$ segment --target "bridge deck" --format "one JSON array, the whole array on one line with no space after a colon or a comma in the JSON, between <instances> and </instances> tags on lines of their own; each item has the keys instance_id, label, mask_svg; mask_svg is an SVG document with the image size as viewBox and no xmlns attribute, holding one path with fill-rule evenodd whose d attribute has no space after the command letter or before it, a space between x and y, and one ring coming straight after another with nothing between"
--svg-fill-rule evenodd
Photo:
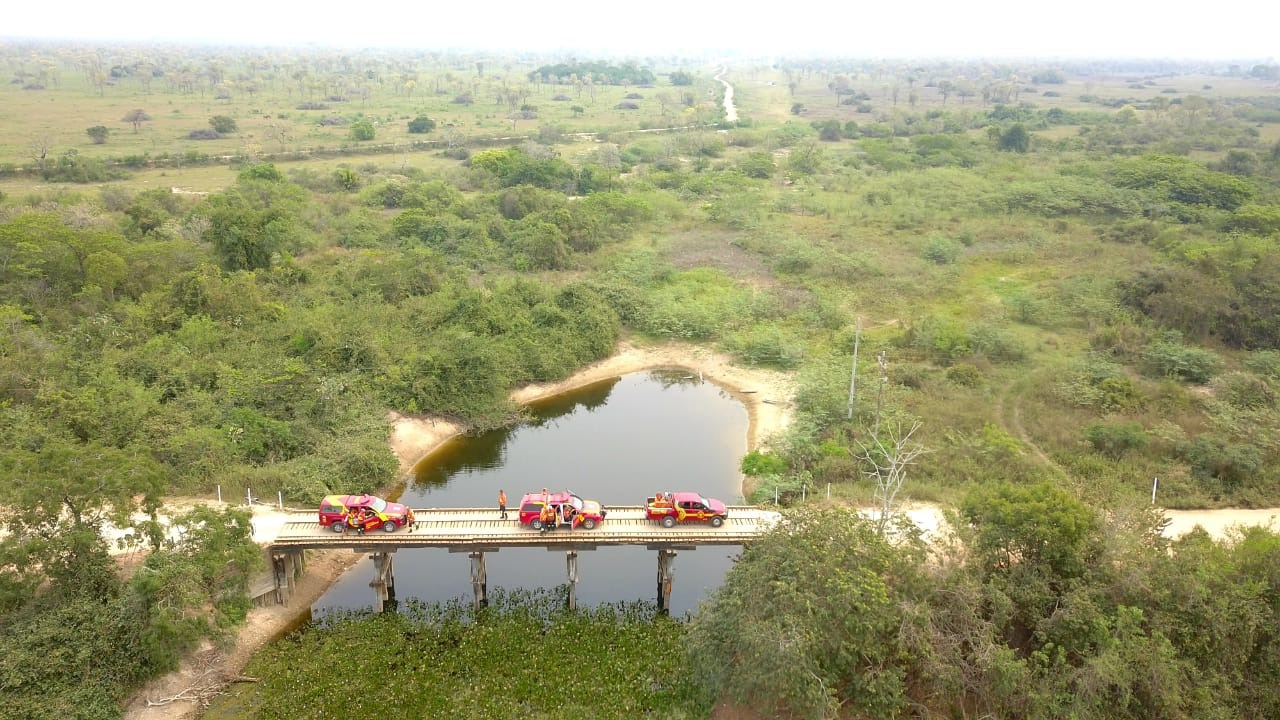
<instances>
[{"instance_id":1,"label":"bridge deck","mask_svg":"<svg viewBox=\"0 0 1280 720\"><path fill-rule=\"evenodd\" d=\"M509 520L500 520L496 508L414 509L416 524L411 528L403 528L391 533L377 531L362 535L351 532L337 533L318 525L316 513L291 513L270 544L272 550L349 548L361 552L392 552L399 548L442 547L457 551L494 550L504 547L540 547L569 550L615 545L642 545L656 548L704 545L742 544L767 532L779 519L778 513L749 506L729 506L726 522L718 529L704 523L684 523L668 529L646 519L641 506L608 506L605 520L594 529L558 529L545 534L518 523L516 509L508 508Z\"/></svg>"}]
</instances>

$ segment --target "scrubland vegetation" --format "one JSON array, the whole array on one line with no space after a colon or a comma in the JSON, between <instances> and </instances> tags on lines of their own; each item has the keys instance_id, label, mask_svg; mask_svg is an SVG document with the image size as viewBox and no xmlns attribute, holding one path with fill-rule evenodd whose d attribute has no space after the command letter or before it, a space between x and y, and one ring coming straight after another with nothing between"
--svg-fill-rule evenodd
<instances>
[{"instance_id":1,"label":"scrubland vegetation","mask_svg":"<svg viewBox=\"0 0 1280 720\"><path fill-rule=\"evenodd\" d=\"M1155 477L1164 507L1272 506L1280 503L1280 294L1280 70L1271 66L935 64L800 61L730 68L741 120L723 123L714 71L665 59L567 64L556 59L8 46L4 60L12 80L0 92L0 467L7 482L0 547L0 687L16 717L118 717L118 701L135 681L171 667L178 653L242 619L249 556L243 516L193 517L189 544L173 548L147 523L137 535L151 553L140 571L120 580L97 528L136 509L153 515L166 497L245 487L307 506L329 490L367 491L395 483L385 412L446 414L480 430L520 418L506 397L519 384L558 379L611 352L619 338L692 340L798 378L792 429L743 459L751 490L799 507L807 489L830 483L839 502L871 503L894 457L881 446L920 422L909 443L918 453L898 497L946 502L964 522L953 547L929 547L830 510L795 509L793 529L749 547L722 590L678 632L691 658L649 652L641 612L596 619L618 638L605 651L660 661L611 694L650 717L705 717L722 696L798 717L1272 717L1276 712L1277 547L1267 531L1225 545L1197 535L1168 545L1145 506ZM304 703L295 685L263 682L271 700L253 716L283 717ZM364 621L394 634L446 632L405 619ZM445 644L497 643L478 618ZM297 662L285 644L263 657L263 676ZM505 660L475 678L498 696ZM857 400L848 407L854 337L859 343ZM542 613L547 628L596 620Z\"/></svg>"}]
</instances>

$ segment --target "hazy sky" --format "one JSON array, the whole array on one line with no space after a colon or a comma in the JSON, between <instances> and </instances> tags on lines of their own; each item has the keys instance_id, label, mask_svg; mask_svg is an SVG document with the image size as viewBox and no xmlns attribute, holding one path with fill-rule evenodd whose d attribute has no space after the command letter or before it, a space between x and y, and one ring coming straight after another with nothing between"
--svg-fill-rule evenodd
<instances>
[{"instance_id":1,"label":"hazy sky","mask_svg":"<svg viewBox=\"0 0 1280 720\"><path fill-rule=\"evenodd\" d=\"M1280 55L1280 4L1272 0L1221 5L1171 0L1157 4L1148 0L1080 0L1070 3L1036 3L1023 0L888 0L873 4L851 2L703 2L684 0L613 1L559 0L547 3L507 0L399 0L295 3L265 0L223 0L207 3L143 0L109 4L98 0L63 0L50 9L37 2L13 2L0 17L0 36L81 39L201 41L236 44L449 47L606 50L634 54L694 54L723 49L763 54L832 54L880 57L1100 57L1266 59Z\"/></svg>"}]
</instances>

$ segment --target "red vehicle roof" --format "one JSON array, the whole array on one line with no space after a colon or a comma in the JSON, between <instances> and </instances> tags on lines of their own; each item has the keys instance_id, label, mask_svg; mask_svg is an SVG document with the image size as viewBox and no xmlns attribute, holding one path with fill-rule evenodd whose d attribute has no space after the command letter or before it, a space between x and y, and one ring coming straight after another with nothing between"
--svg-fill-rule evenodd
<instances>
[{"instance_id":1,"label":"red vehicle roof","mask_svg":"<svg viewBox=\"0 0 1280 720\"><path fill-rule=\"evenodd\" d=\"M692 492L674 492L672 494L674 502L680 502L695 501L700 502L704 499L700 494Z\"/></svg>"},{"instance_id":2,"label":"red vehicle roof","mask_svg":"<svg viewBox=\"0 0 1280 720\"><path fill-rule=\"evenodd\" d=\"M575 497L574 494L566 492L561 492L557 493L548 493L548 499L551 504L560 504L568 501L571 497ZM531 493L526 493L521 500L521 504L532 502L541 502L544 494L540 492L533 492Z\"/></svg>"}]
</instances>

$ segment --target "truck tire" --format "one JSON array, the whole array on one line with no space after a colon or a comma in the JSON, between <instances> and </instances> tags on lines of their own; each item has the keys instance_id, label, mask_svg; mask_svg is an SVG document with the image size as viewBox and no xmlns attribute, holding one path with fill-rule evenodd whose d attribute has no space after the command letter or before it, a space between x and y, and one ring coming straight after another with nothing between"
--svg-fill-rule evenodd
<instances>
[{"instance_id":1,"label":"truck tire","mask_svg":"<svg viewBox=\"0 0 1280 720\"><path fill-rule=\"evenodd\" d=\"M671 528L675 526L676 522L675 516L671 515L666 515L661 519L661 523L663 527L667 528Z\"/></svg>"},{"instance_id":2,"label":"truck tire","mask_svg":"<svg viewBox=\"0 0 1280 720\"><path fill-rule=\"evenodd\" d=\"M724 522L724 518L721 516L713 516L710 521L710 525L714 528L718 528L722 526Z\"/></svg>"}]
</instances>

